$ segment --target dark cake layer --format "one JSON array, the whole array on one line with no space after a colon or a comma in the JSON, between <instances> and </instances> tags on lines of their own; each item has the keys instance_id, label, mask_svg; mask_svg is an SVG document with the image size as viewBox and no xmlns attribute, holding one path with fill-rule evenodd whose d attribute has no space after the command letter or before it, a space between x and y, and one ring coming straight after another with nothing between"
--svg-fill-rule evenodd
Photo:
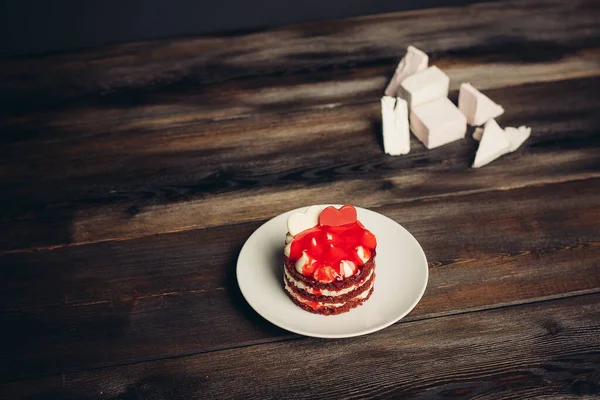
<instances>
[{"instance_id":1,"label":"dark cake layer","mask_svg":"<svg viewBox=\"0 0 600 400\"><path fill-rule=\"evenodd\" d=\"M373 286L365 298L361 299L354 299L347 302L343 306L337 307L331 307L315 305L306 304L294 298L290 293L286 291L286 293L291 300L299 307L309 312L317 314L326 315L335 315L343 313L348 311L361 305L370 298L373 292L374 288Z\"/></svg>"},{"instance_id":2,"label":"dark cake layer","mask_svg":"<svg viewBox=\"0 0 600 400\"><path fill-rule=\"evenodd\" d=\"M371 287L371 285L375 278L375 271L368 279L355 289L347 293L337 296L331 296L312 294L304 290L299 288L293 283L284 275L284 279L286 280L289 287L293 292L302 298L308 301L327 303L342 303L362 294L363 292Z\"/></svg>"}]
</instances>

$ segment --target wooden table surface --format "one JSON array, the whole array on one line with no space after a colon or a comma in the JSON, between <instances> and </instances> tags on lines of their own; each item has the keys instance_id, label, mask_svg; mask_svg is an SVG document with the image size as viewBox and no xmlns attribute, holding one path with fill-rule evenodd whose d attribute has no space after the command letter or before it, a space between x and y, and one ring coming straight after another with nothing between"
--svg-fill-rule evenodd
<instances>
[{"instance_id":1,"label":"wooden table surface","mask_svg":"<svg viewBox=\"0 0 600 400\"><path fill-rule=\"evenodd\" d=\"M274 399L295 398L599 398L600 394L600 1L537 0L494 2L299 25L243 34L135 43L40 57L0 61L0 399L181 399L204 398ZM380 332L348 339L325 340L294 335L262 319L243 299L235 278L236 259L244 242L263 222L291 208L319 203L350 203L382 213L406 227L420 241L428 258L430 278L424 298L407 317ZM531 125L533 134L523 147L478 170L469 168L478 144L470 138L428 151L413 137L410 155L387 157L381 147L380 97L399 59L411 43L429 53L431 62L450 75L452 100L461 82L470 82L507 109L498 120L502 126Z\"/></svg>"}]
</instances>

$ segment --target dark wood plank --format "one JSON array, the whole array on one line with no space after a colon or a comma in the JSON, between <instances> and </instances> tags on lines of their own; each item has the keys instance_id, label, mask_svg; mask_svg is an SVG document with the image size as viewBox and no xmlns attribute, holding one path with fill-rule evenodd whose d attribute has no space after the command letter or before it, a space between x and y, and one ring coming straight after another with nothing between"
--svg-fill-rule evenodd
<instances>
[{"instance_id":1,"label":"dark wood plank","mask_svg":"<svg viewBox=\"0 0 600 400\"><path fill-rule=\"evenodd\" d=\"M150 86L191 85L247 76L293 74L383 62L391 66L410 44L417 45L436 55L477 55L483 52L500 54L508 62L550 61L562 58L569 52L599 44L600 29L597 22L600 18L600 11L593 0L563 1L555 0L490 2L465 6L423 10L301 25L237 36L193 38L136 43L39 58L0 62L0 109L18 109L23 106L53 106L60 100L76 99L117 90L146 88Z\"/></svg>"},{"instance_id":2,"label":"dark wood plank","mask_svg":"<svg viewBox=\"0 0 600 400\"><path fill-rule=\"evenodd\" d=\"M190 291L222 290L229 284L239 251L249 235L265 221L158 235L126 241L106 242L52 250L1 255L0 281L8 283L1 294L0 311L18 311L50 306L77 306L105 303L127 302L144 298ZM449 264L476 263L478 257L491 258L528 256L527 249L559 249L565 245L594 242L600 239L599 233L587 223L593 221L600 211L599 179L589 181L582 181L515 190L433 198L371 208L402 224L418 238L425 248L432 266L441 267ZM455 235L448 239L447 232L450 225ZM544 208L539 206L540 198L544 199Z\"/></svg>"},{"instance_id":3,"label":"dark wood plank","mask_svg":"<svg viewBox=\"0 0 600 400\"><path fill-rule=\"evenodd\" d=\"M235 263L243 242L259 224L249 223L240 225L162 235L127 241L99 243L49 251L5 255L0 257L0 278L6 285L0 296L0 325L6 327L0 349L5 362L0 363L0 376L7 380L170 356L196 353L286 339L294 336L270 325L250 309L241 296L235 280ZM600 214L600 194L596 180L423 200L374 208L406 226L421 243L430 261L430 281L423 300L406 320L416 320L506 305L600 291L600 235L594 223Z\"/></svg>"},{"instance_id":4,"label":"dark wood plank","mask_svg":"<svg viewBox=\"0 0 600 400\"><path fill-rule=\"evenodd\" d=\"M119 133L96 139L81 138L59 143L9 145L0 149L1 213L0 227L8 234L0 238L0 250L12 250L132 237L262 219L288 209L311 203L348 202L370 206L454 193L514 187L597 177L599 170L598 152L600 120L598 116L600 77L492 90L487 93L508 109L499 122L508 125L533 125L533 135L522 149L477 172L469 169L477 144L471 138L428 152L413 138L413 151L406 157L390 157L383 154L378 136L380 114L378 102L304 112L261 115L242 121L225 121L189 126L171 126L168 117L159 130L151 128L158 120L137 121L139 131L124 125ZM559 93L570 101L557 101L554 93Z\"/></svg>"},{"instance_id":5,"label":"dark wood plank","mask_svg":"<svg viewBox=\"0 0 600 400\"><path fill-rule=\"evenodd\" d=\"M335 398L563 398L582 395L597 396L600 383L600 295L596 294L421 321L397 324L375 334L350 339L328 340L310 338L117 367L52 376L36 380L16 382L1 385L0 390L12 398L91 398L114 399L163 398L175 399L194 398L257 398L266 399L299 398L314 399Z\"/></svg>"},{"instance_id":6,"label":"dark wood plank","mask_svg":"<svg viewBox=\"0 0 600 400\"><path fill-rule=\"evenodd\" d=\"M244 78L229 81L194 85L185 83L131 90L121 90L80 100L38 111L30 108L21 109L10 115L9 110L0 110L0 142L4 145L25 142L55 143L84 137L89 140L139 129L153 130L194 125L208 121L235 120L239 122L256 114L285 112L334 107L378 101L396 65L366 65L340 70L315 71L301 76L291 75ZM482 91L531 83L600 76L600 69L597 61L600 57L600 47L579 49L579 44L573 42L574 49L565 49L562 59L548 61L544 59L519 63L502 60L503 54L479 52L475 55L432 55L431 61L450 76L450 90L458 90L461 82L469 82Z\"/></svg>"}]
</instances>

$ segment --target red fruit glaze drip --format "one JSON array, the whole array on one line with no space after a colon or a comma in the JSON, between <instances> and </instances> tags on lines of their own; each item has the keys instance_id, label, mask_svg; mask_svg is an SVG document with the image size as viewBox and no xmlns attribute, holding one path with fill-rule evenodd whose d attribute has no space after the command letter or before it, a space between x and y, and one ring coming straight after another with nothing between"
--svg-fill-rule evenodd
<instances>
[{"instance_id":1,"label":"red fruit glaze drip","mask_svg":"<svg viewBox=\"0 0 600 400\"><path fill-rule=\"evenodd\" d=\"M302 273L307 276L312 276L316 279L323 282L330 282L342 275L340 264L342 260L351 261L358 267L364 265L356 250L358 246L362 246L368 258L377 245L375 236L363 226L360 222L356 222L340 226L318 226L303 232L295 236L290 249L290 260L296 262L306 251L309 261L304 267Z\"/></svg>"},{"instance_id":2,"label":"red fruit glaze drip","mask_svg":"<svg viewBox=\"0 0 600 400\"><path fill-rule=\"evenodd\" d=\"M305 304L306 304L312 308L313 310L317 310L321 307L318 302L310 301L305 302Z\"/></svg>"}]
</instances>

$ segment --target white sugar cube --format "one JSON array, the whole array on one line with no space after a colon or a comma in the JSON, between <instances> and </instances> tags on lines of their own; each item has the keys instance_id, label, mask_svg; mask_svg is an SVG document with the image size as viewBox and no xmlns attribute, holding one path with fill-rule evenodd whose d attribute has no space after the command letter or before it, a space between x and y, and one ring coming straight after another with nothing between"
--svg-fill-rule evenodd
<instances>
[{"instance_id":1,"label":"white sugar cube","mask_svg":"<svg viewBox=\"0 0 600 400\"><path fill-rule=\"evenodd\" d=\"M494 119L490 119L484 126L483 133L475 158L472 168L479 168L491 162L510 151L511 146L510 142L506 136L504 131L497 123Z\"/></svg>"},{"instance_id":2,"label":"white sugar cube","mask_svg":"<svg viewBox=\"0 0 600 400\"><path fill-rule=\"evenodd\" d=\"M406 54L399 63L392 78L385 91L385 95L394 97L398 96L398 90L403 80L415 73L424 70L428 67L428 56L422 51L412 46L408 46Z\"/></svg>"},{"instance_id":3,"label":"white sugar cube","mask_svg":"<svg viewBox=\"0 0 600 400\"><path fill-rule=\"evenodd\" d=\"M465 138L466 130L466 120L464 116L452 102L447 97L443 97L436 100L414 107L410 113L410 129L421 142L429 149L435 148L459 139Z\"/></svg>"},{"instance_id":4,"label":"white sugar cube","mask_svg":"<svg viewBox=\"0 0 600 400\"><path fill-rule=\"evenodd\" d=\"M408 123L408 110L406 101L402 99L398 99L389 96L385 96L381 98L382 114L383 138L384 149L385 153L394 156L406 154L410 152L410 133Z\"/></svg>"},{"instance_id":5,"label":"white sugar cube","mask_svg":"<svg viewBox=\"0 0 600 400\"><path fill-rule=\"evenodd\" d=\"M459 110L466 116L468 124L475 126L479 126L485 123L490 119L495 118L504 113L504 109L468 83L464 83L460 85L459 98Z\"/></svg>"},{"instance_id":6,"label":"white sugar cube","mask_svg":"<svg viewBox=\"0 0 600 400\"><path fill-rule=\"evenodd\" d=\"M449 89L449 77L436 66L432 66L424 70L411 75L402 82L398 91L400 97L404 99L408 102L409 109L411 109L425 103L433 101L438 99L447 97Z\"/></svg>"}]
</instances>

